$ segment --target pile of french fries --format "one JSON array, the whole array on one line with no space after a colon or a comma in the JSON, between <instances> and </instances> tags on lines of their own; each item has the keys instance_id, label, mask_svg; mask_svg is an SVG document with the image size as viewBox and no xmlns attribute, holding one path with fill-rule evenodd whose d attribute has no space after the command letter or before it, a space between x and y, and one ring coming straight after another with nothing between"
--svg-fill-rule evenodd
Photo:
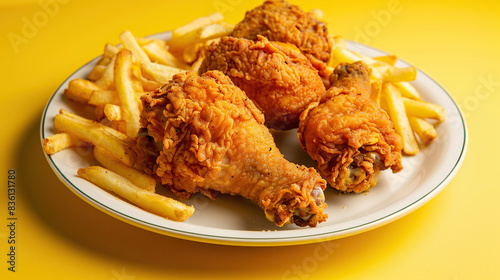
<instances>
[{"instance_id":1,"label":"pile of french fries","mask_svg":"<svg viewBox=\"0 0 500 280\"><path fill-rule=\"evenodd\" d=\"M171 40L167 41L134 36L130 31L123 32L120 36L121 45L106 44L102 55L86 80L78 78L70 81L64 93L66 98L82 105L95 107L95 119L88 119L65 110L61 109L54 119L55 134L43 139L43 148L47 154L52 155L64 149L84 144L93 145L93 154L100 166L91 166L79 169L76 174L96 185L121 197L147 211L175 221L184 221L193 214L194 208L176 200L157 194L155 190L157 182L154 178L142 172L137 163L136 141L139 128L139 116L142 109L140 99L145 92L152 91L166 83L177 73L190 70L197 71L203 59L201 48L213 40L230 33L234 27L224 22L224 18L219 12L195 20L173 31Z\"/></svg>"},{"instance_id":2,"label":"pile of french fries","mask_svg":"<svg viewBox=\"0 0 500 280\"><path fill-rule=\"evenodd\" d=\"M101 165L81 168L76 173L81 177L108 191L112 192L147 211L175 221L184 221L193 214L194 208L176 200L157 194L155 190L157 182L154 178L142 172L137 163L136 139L139 128L139 116L142 109L140 98L145 92L152 91L166 83L176 74L185 71L198 71L204 58L203 47L223 36L230 34L235 26L224 22L224 18L219 12L197 19L173 31L169 41L134 36L130 31L123 32L120 36L121 45L106 44L102 55L86 80L78 78L70 81L64 93L67 99L85 106L93 106L95 110L95 120L88 119L62 109L56 116L54 122L55 134L43 139L43 148L47 154L52 155L67 148L77 146L83 143L92 145L94 157ZM395 129L403 138L405 154L412 155L418 153L419 149L415 133L423 144L429 143L437 136L433 125L427 119L443 121L445 117L444 109L440 106L422 101L417 91L409 82L415 79L417 71L414 67L399 68L394 66L397 60L397 56L391 55L372 58L347 49L343 38L337 35L329 66L332 70L335 65L342 62L350 63L361 60L368 64L372 70L372 97L380 106L386 110L394 123ZM322 15L321 11L316 9L315 14Z\"/></svg>"},{"instance_id":3,"label":"pile of french fries","mask_svg":"<svg viewBox=\"0 0 500 280\"><path fill-rule=\"evenodd\" d=\"M412 66L406 67L395 67L398 58L394 55L390 55L375 57L369 57L363 54L347 49L345 39L339 35L334 37L335 45L329 63L329 67L334 67L340 63L352 63L356 61L364 61L371 69L371 75L370 79L372 91L371 98L387 112L393 122L395 130L403 138L403 152L408 155L414 155L418 153L420 149L419 144L424 145L428 144L437 137L435 126L445 120L446 114L444 108L436 104L423 101L418 92L410 83L412 81L416 79L417 72L416 68Z\"/></svg>"}]
</instances>

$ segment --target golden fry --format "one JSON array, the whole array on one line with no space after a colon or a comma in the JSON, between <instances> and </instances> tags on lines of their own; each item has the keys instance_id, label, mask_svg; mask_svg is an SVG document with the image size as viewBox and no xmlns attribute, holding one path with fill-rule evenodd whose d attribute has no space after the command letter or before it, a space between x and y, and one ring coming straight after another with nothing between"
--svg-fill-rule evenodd
<instances>
[{"instance_id":1,"label":"golden fry","mask_svg":"<svg viewBox=\"0 0 500 280\"><path fill-rule=\"evenodd\" d=\"M390 83L384 83L382 90L382 97L387 107L389 116L394 124L394 128L397 133L403 138L403 152L409 155L414 155L418 153L419 148L412 130L410 126L408 118L406 114L405 107L403 103L399 89Z\"/></svg>"},{"instance_id":2,"label":"golden fry","mask_svg":"<svg viewBox=\"0 0 500 280\"><path fill-rule=\"evenodd\" d=\"M146 53L145 53L135 39L135 38L131 32L127 30L120 34L120 39L125 47L126 48L131 51L135 58L140 61L143 62L150 62L150 60Z\"/></svg>"},{"instance_id":3,"label":"golden fry","mask_svg":"<svg viewBox=\"0 0 500 280\"><path fill-rule=\"evenodd\" d=\"M124 134L126 133L126 122L122 120L118 121L110 121L109 123L109 127L113 128L115 130Z\"/></svg>"},{"instance_id":4,"label":"golden fry","mask_svg":"<svg viewBox=\"0 0 500 280\"><path fill-rule=\"evenodd\" d=\"M108 104L119 105L120 103L117 94L115 90L93 90L92 93L88 102L88 104L96 106L105 106L103 105Z\"/></svg>"},{"instance_id":5,"label":"golden fry","mask_svg":"<svg viewBox=\"0 0 500 280\"><path fill-rule=\"evenodd\" d=\"M402 97L404 97L412 99L419 100L421 99L419 94L417 90L408 82L397 82L393 84L398 87L400 89Z\"/></svg>"},{"instance_id":6,"label":"golden fry","mask_svg":"<svg viewBox=\"0 0 500 280\"><path fill-rule=\"evenodd\" d=\"M434 119L438 121L444 121L446 117L445 109L439 105L419 100L415 100L406 98L402 98L405 108L408 115L423 118L427 118Z\"/></svg>"},{"instance_id":7,"label":"golden fry","mask_svg":"<svg viewBox=\"0 0 500 280\"><path fill-rule=\"evenodd\" d=\"M100 78L103 74L106 69L106 65L96 65L91 72L88 77L89 80L93 82L94 82Z\"/></svg>"},{"instance_id":8,"label":"golden fry","mask_svg":"<svg viewBox=\"0 0 500 280\"><path fill-rule=\"evenodd\" d=\"M99 86L104 89L113 89L114 87L114 66L116 58L116 56L114 56L106 67L106 68L101 75L95 82Z\"/></svg>"},{"instance_id":9,"label":"golden fry","mask_svg":"<svg viewBox=\"0 0 500 280\"><path fill-rule=\"evenodd\" d=\"M374 60L388 64L392 66L396 63L398 59L396 55L387 55L383 56L373 57Z\"/></svg>"},{"instance_id":10,"label":"golden fry","mask_svg":"<svg viewBox=\"0 0 500 280\"><path fill-rule=\"evenodd\" d=\"M198 58L191 66L191 70L197 72L200 68L204 60L204 57L198 57Z\"/></svg>"},{"instance_id":11,"label":"golden fry","mask_svg":"<svg viewBox=\"0 0 500 280\"><path fill-rule=\"evenodd\" d=\"M134 92L140 97L144 91L142 83L142 73L140 65L133 63L131 67L131 74L130 78ZM139 97L136 101L140 104L140 99Z\"/></svg>"},{"instance_id":12,"label":"golden fry","mask_svg":"<svg viewBox=\"0 0 500 280\"><path fill-rule=\"evenodd\" d=\"M143 63L141 66L143 75L147 78L152 80L157 81L163 84L168 82L172 79L173 75L186 71L186 70L181 69L172 67L165 65L154 63Z\"/></svg>"},{"instance_id":13,"label":"golden fry","mask_svg":"<svg viewBox=\"0 0 500 280\"><path fill-rule=\"evenodd\" d=\"M332 55L333 66L334 66L340 63L351 63L362 60L361 58L352 52L344 48L343 48L338 47L333 50Z\"/></svg>"},{"instance_id":14,"label":"golden fry","mask_svg":"<svg viewBox=\"0 0 500 280\"><path fill-rule=\"evenodd\" d=\"M429 143L437 137L437 133L433 125L432 125L425 120L420 118L410 116L408 119L413 130L419 137L422 142L422 143L427 144Z\"/></svg>"},{"instance_id":15,"label":"golden fry","mask_svg":"<svg viewBox=\"0 0 500 280\"><path fill-rule=\"evenodd\" d=\"M381 102L380 103L382 88L382 81L380 80L376 80L371 83L371 94L370 98L374 101L376 102L376 104L380 106Z\"/></svg>"},{"instance_id":16,"label":"golden fry","mask_svg":"<svg viewBox=\"0 0 500 280\"><path fill-rule=\"evenodd\" d=\"M115 85L118 97L120 101L123 117L126 122L127 130L127 136L133 139L137 138L137 133L140 127L139 120L140 111L132 80L132 53L127 49L123 49L116 55L115 70Z\"/></svg>"},{"instance_id":17,"label":"golden fry","mask_svg":"<svg viewBox=\"0 0 500 280\"><path fill-rule=\"evenodd\" d=\"M185 205L184 203L178 201L143 189L135 185L124 177L102 167L98 166L92 166L84 168L80 168L77 173L81 178L85 179L106 190L110 191L131 202L135 205L145 210L157 215L176 221L183 221L190 217L194 211L194 207Z\"/></svg>"},{"instance_id":18,"label":"golden fry","mask_svg":"<svg viewBox=\"0 0 500 280\"><path fill-rule=\"evenodd\" d=\"M174 38L174 37L168 42L169 48L173 51L178 51L184 49L189 46L207 41L212 39L217 38L228 35L232 32L233 28L222 24L214 23L194 30L182 36Z\"/></svg>"},{"instance_id":19,"label":"golden fry","mask_svg":"<svg viewBox=\"0 0 500 280\"><path fill-rule=\"evenodd\" d=\"M67 148L72 147L79 145L82 141L76 137L71 135L72 134L64 133L58 133L51 136L47 137L43 139L43 145L42 145L45 152L50 155L54 154L62 150Z\"/></svg>"},{"instance_id":20,"label":"golden fry","mask_svg":"<svg viewBox=\"0 0 500 280\"><path fill-rule=\"evenodd\" d=\"M192 63L197 60L200 49L204 46L203 45L202 43L200 43L196 44L190 45L186 47L185 48L182 54L182 56L183 60L188 63Z\"/></svg>"},{"instance_id":21,"label":"golden fry","mask_svg":"<svg viewBox=\"0 0 500 280\"><path fill-rule=\"evenodd\" d=\"M155 191L156 184L156 180L152 177L124 164L120 161L116 159L109 153L101 147L97 146L94 149L94 156L99 163L104 167L124 177L139 187L146 190L153 192Z\"/></svg>"},{"instance_id":22,"label":"golden fry","mask_svg":"<svg viewBox=\"0 0 500 280\"><path fill-rule=\"evenodd\" d=\"M141 78L141 81L143 88L146 92L153 91L158 88L165 84L158 81L149 79L143 76Z\"/></svg>"},{"instance_id":23,"label":"golden fry","mask_svg":"<svg viewBox=\"0 0 500 280\"><path fill-rule=\"evenodd\" d=\"M162 64L178 68L189 69L189 67L186 63L179 60L157 41L152 41L147 44L142 46L142 48L148 56L152 62L156 62Z\"/></svg>"},{"instance_id":24,"label":"golden fry","mask_svg":"<svg viewBox=\"0 0 500 280\"><path fill-rule=\"evenodd\" d=\"M339 35L335 35L337 36L333 36L333 37L335 48L341 48L346 49L346 43L345 38Z\"/></svg>"},{"instance_id":25,"label":"golden fry","mask_svg":"<svg viewBox=\"0 0 500 280\"><path fill-rule=\"evenodd\" d=\"M148 38L144 37L134 36L135 41L142 47L143 46L152 42L153 42L153 39Z\"/></svg>"},{"instance_id":26,"label":"golden fry","mask_svg":"<svg viewBox=\"0 0 500 280\"><path fill-rule=\"evenodd\" d=\"M172 39L176 40L175 39L193 31L214 23L220 22L224 20L224 16L220 13L216 13L210 14L210 15L198 18L185 25L179 27L172 32Z\"/></svg>"},{"instance_id":27,"label":"golden fry","mask_svg":"<svg viewBox=\"0 0 500 280\"><path fill-rule=\"evenodd\" d=\"M118 121L123 119L122 116L121 108L119 106L111 104L105 104L104 107L104 113L107 118L112 121Z\"/></svg>"},{"instance_id":28,"label":"golden fry","mask_svg":"<svg viewBox=\"0 0 500 280\"><path fill-rule=\"evenodd\" d=\"M105 46L103 54L103 57L111 59L120 51L120 48L114 45L107 43Z\"/></svg>"},{"instance_id":29,"label":"golden fry","mask_svg":"<svg viewBox=\"0 0 500 280\"><path fill-rule=\"evenodd\" d=\"M417 75L417 71L415 67L411 66L407 67L387 67L387 69L383 74L383 81L388 82L399 82L406 81L406 82L415 80Z\"/></svg>"},{"instance_id":30,"label":"golden fry","mask_svg":"<svg viewBox=\"0 0 500 280\"><path fill-rule=\"evenodd\" d=\"M54 122L55 129L59 132L66 132L73 135L78 138L94 145L102 147L111 153L115 157L128 166L134 166L137 155L133 148L133 144L127 139L127 136L111 128L94 121L86 119L61 109L60 114L56 115Z\"/></svg>"},{"instance_id":31,"label":"golden fry","mask_svg":"<svg viewBox=\"0 0 500 280\"><path fill-rule=\"evenodd\" d=\"M93 90L98 90L102 89L100 86L88 80L81 79L77 78L78 79L71 80L68 84L68 88L64 92L65 96L70 100L83 104L87 104L89 100Z\"/></svg>"}]
</instances>

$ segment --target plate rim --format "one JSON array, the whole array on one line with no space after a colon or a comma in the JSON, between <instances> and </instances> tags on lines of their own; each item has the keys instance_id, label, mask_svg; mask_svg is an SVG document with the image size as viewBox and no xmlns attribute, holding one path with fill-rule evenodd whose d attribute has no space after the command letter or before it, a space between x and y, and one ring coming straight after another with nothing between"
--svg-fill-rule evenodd
<instances>
[{"instance_id":1,"label":"plate rim","mask_svg":"<svg viewBox=\"0 0 500 280\"><path fill-rule=\"evenodd\" d=\"M206 243L226 245L247 246L279 246L307 244L336 239L362 233L380 227L405 216L419 208L433 198L444 189L457 173L464 160L467 151L468 141L468 133L466 121L462 111L457 102L445 87L428 74L416 67L419 75L423 75L441 89L456 109L459 116L463 137L460 152L453 166L434 187L411 202L387 214L363 223L331 231L304 233L297 235L283 237L235 236L218 235L209 233L197 232L155 224L129 215L100 202L84 192L69 179L59 168L53 158L44 152L45 157L53 171L62 183L83 200L105 213L137 227L164 235L182 239ZM97 56L81 66L65 79L57 88L49 99L43 111L40 126L40 135L42 144L45 137L45 125L48 117L47 113L51 104L60 93L62 88L76 75L85 68L98 61L101 56ZM387 55L385 51L360 43L345 39L347 44L369 49ZM146 36L150 37L170 37L171 30ZM404 60L398 59L398 61L410 65ZM236 231L229 229L217 229L225 231Z\"/></svg>"}]
</instances>

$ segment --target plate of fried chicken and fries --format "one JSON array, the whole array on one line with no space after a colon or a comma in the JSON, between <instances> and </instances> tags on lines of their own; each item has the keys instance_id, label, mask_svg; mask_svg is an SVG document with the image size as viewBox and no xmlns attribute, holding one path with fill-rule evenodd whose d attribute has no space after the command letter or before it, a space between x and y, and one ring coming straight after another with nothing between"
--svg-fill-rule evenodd
<instances>
[{"instance_id":1,"label":"plate of fried chicken and fries","mask_svg":"<svg viewBox=\"0 0 500 280\"><path fill-rule=\"evenodd\" d=\"M102 55L79 68L57 89L44 110L41 126L42 145L49 163L57 176L77 195L102 211L134 225L166 235L202 242L248 246L274 246L319 242L360 233L394 221L425 204L448 184L462 163L467 145L467 132L464 118L452 96L438 83L423 72L394 55L329 34L318 9L308 13L284 1L265 1L262 5L246 13L244 19L236 25L227 24L219 12L199 18L174 30L140 38L127 31L120 34L121 45L106 44Z\"/></svg>"}]
</instances>

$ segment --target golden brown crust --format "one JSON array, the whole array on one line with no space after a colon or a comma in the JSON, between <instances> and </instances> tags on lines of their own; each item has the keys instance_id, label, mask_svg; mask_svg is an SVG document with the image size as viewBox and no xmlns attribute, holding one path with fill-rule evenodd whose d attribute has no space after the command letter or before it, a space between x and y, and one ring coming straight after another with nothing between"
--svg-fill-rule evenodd
<instances>
[{"instance_id":1,"label":"golden brown crust","mask_svg":"<svg viewBox=\"0 0 500 280\"><path fill-rule=\"evenodd\" d=\"M277 41L296 45L306 56L318 70L324 69L330 57L331 51L333 47L333 42L328 36L327 25L310 14L303 11L299 6L293 5L285 1L276 1L266 1L261 5L247 12L243 20L235 26L231 36L256 40L258 35L264 36L271 41Z\"/></svg>"},{"instance_id":2,"label":"golden brown crust","mask_svg":"<svg viewBox=\"0 0 500 280\"><path fill-rule=\"evenodd\" d=\"M311 104L301 115L298 133L299 142L312 158L317 162L318 170L331 186L341 191L358 193L367 190L375 184L378 179L379 171L390 168L395 172L402 170L401 158L402 142L401 137L394 131L392 122L386 112L370 99L369 72L363 63L356 63L352 64L340 65L335 69L336 77L332 80L333 85L321 98L319 102Z\"/></svg>"},{"instance_id":3,"label":"golden brown crust","mask_svg":"<svg viewBox=\"0 0 500 280\"><path fill-rule=\"evenodd\" d=\"M173 81L154 92L142 97L143 109L141 116L141 125L147 129L148 135L141 137L149 137L160 146L153 164L145 164L161 182L181 198L187 198L198 191L214 199L219 193L235 195L240 195L258 203L268 217L279 226L292 222L301 226L314 226L328 217L323 212L326 206L322 191L326 187L326 183L314 169L296 165L286 160L278 150L269 129L263 125L264 117L249 98L220 71L210 71L200 76L193 72L174 75ZM144 154L151 154L151 142L143 141L147 145L138 147ZM297 218L298 213L307 214L307 218Z\"/></svg>"},{"instance_id":4,"label":"golden brown crust","mask_svg":"<svg viewBox=\"0 0 500 280\"><path fill-rule=\"evenodd\" d=\"M299 141L304 148L318 164L318 170L322 175L332 186L341 191L358 193L367 190L372 186L371 182L377 174L374 169L375 161L365 156L370 152L377 152L383 164L379 170L390 168L395 172L402 170L401 159L402 142L400 137L393 129L393 125L386 113L371 100L357 94L341 94L335 96L303 113L298 132ZM350 185L344 183L350 175L349 166L354 163L357 167L361 167L365 170L365 174Z\"/></svg>"},{"instance_id":5,"label":"golden brown crust","mask_svg":"<svg viewBox=\"0 0 500 280\"><path fill-rule=\"evenodd\" d=\"M317 101L320 95L325 89L317 71L301 53L283 44L272 42L263 37L259 36L256 41L231 37L223 37L220 41L208 47L205 60L201 66L200 73L210 70L218 70L223 72L252 99L265 115L267 125L274 129L289 129L297 127L300 114L311 102Z\"/></svg>"}]
</instances>

